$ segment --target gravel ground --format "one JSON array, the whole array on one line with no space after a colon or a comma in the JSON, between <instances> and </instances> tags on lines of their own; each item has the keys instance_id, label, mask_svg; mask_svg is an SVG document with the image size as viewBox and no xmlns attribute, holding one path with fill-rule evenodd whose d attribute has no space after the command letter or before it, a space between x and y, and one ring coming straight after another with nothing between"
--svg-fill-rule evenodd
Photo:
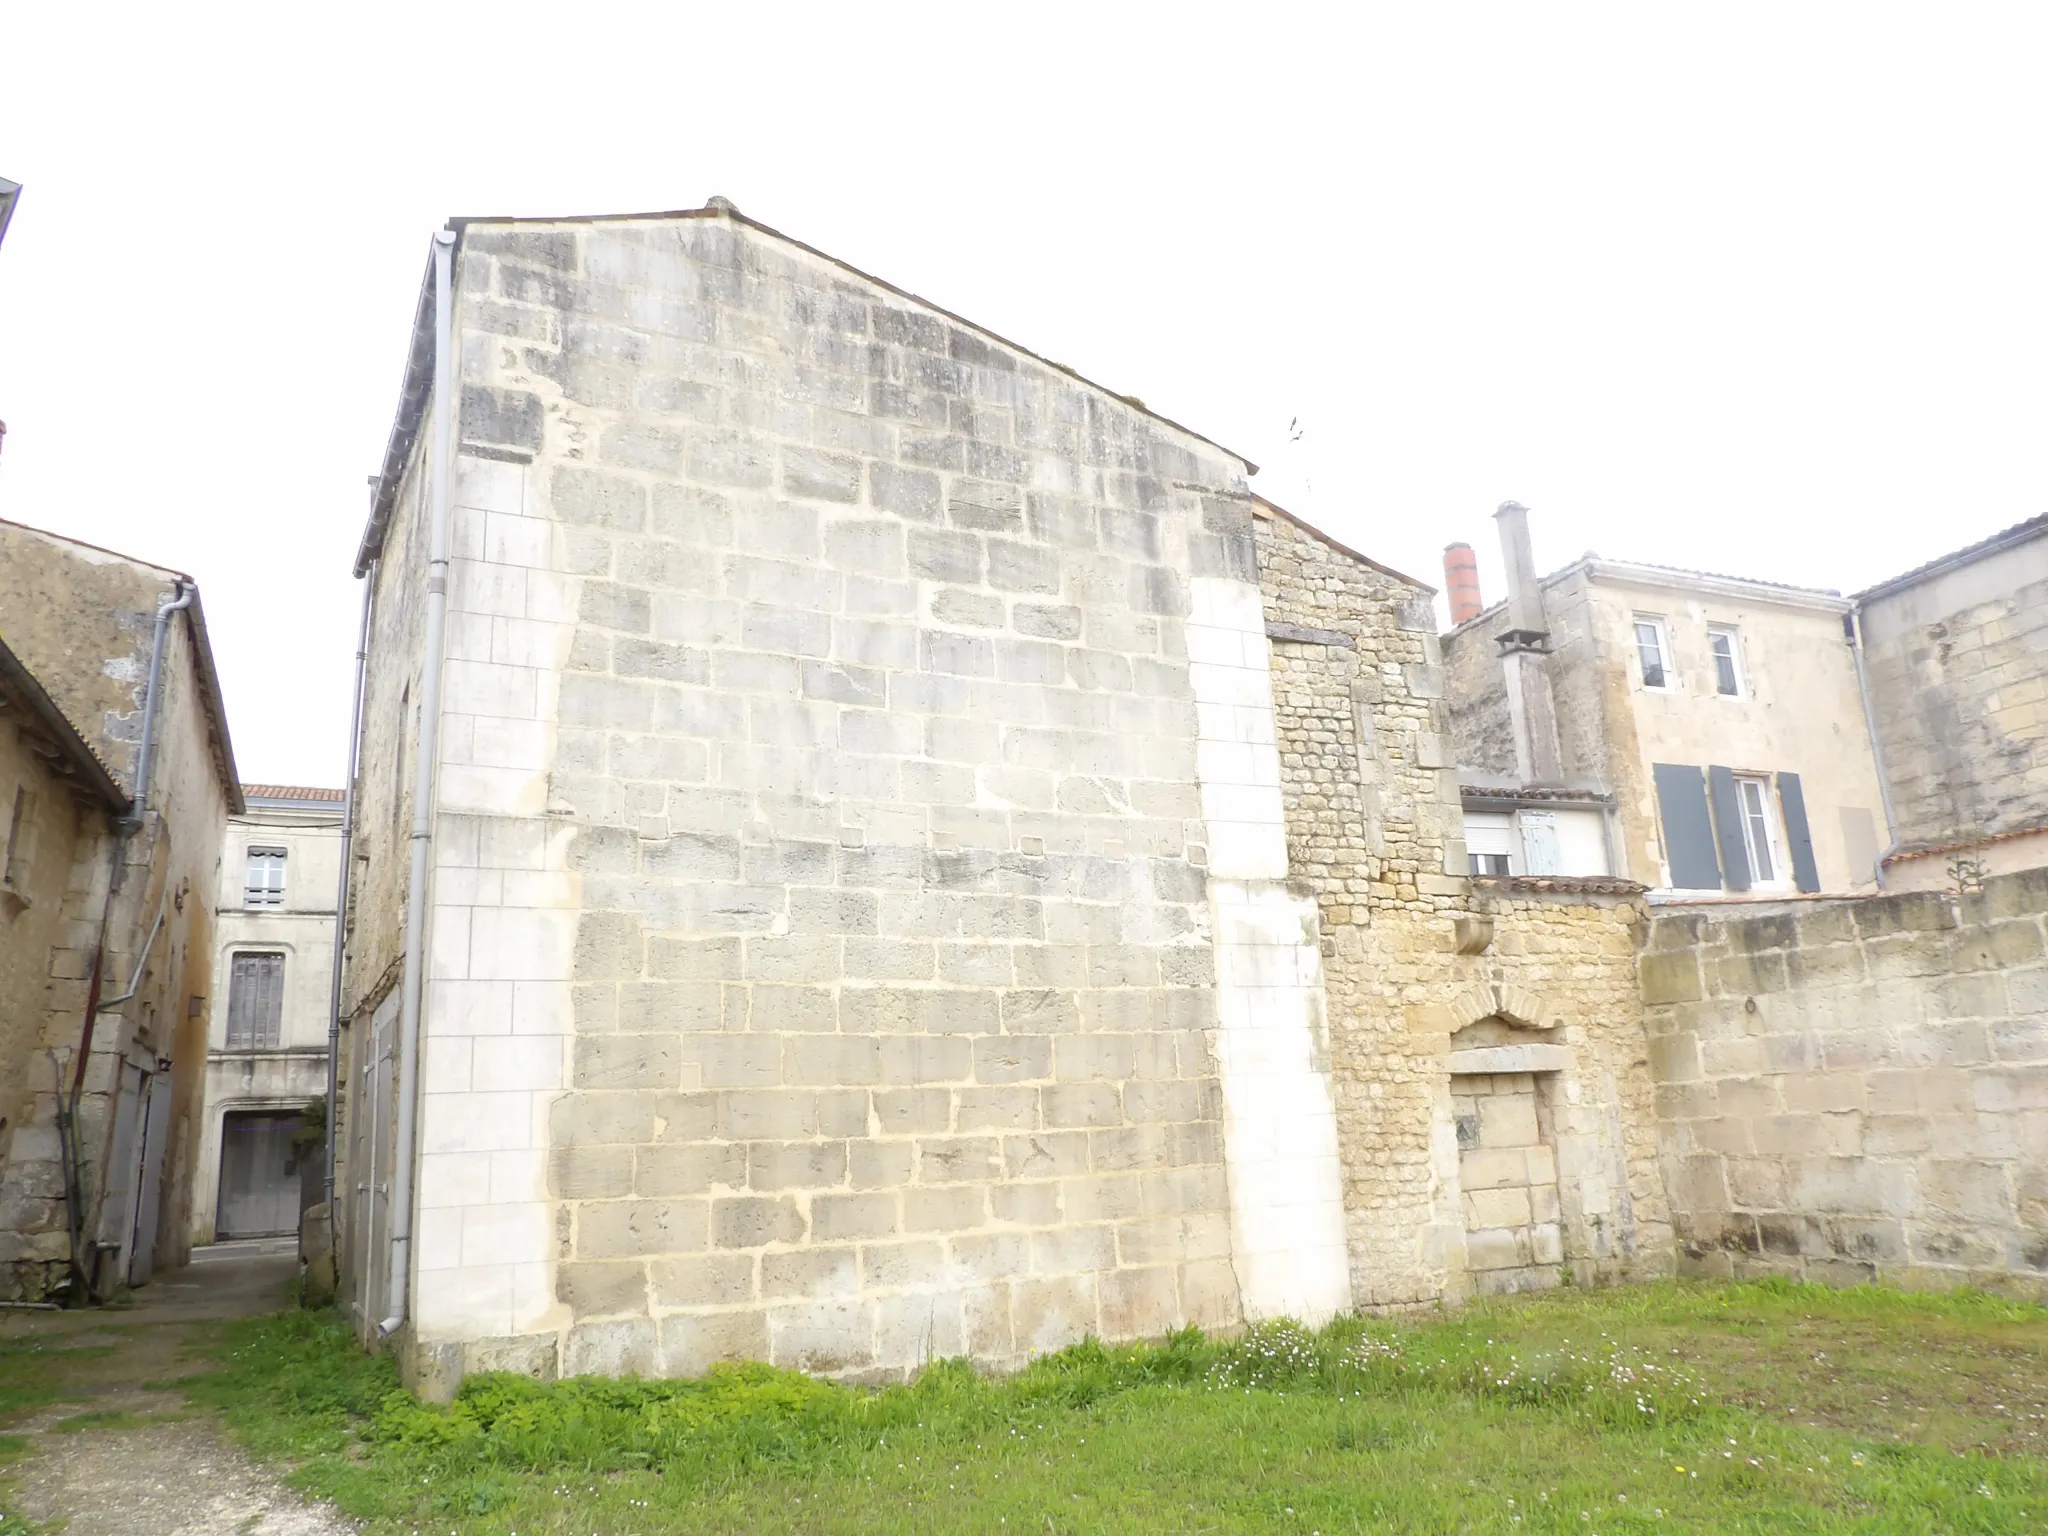
<instances>
[{"instance_id":1,"label":"gravel ground","mask_svg":"<svg viewBox=\"0 0 2048 1536\"><path fill-rule=\"evenodd\" d=\"M202 1260L141 1290L132 1308L70 1313L10 1312L0 1316L0 1343L38 1345L52 1352L112 1345L112 1350L68 1364L61 1379L65 1396L0 1429L28 1440L28 1451L5 1469L0 1502L33 1522L60 1522L65 1536L342 1536L355 1528L328 1507L306 1501L231 1443L211 1415L190 1408L173 1385L206 1367L191 1349L211 1323L277 1309L297 1268L289 1249L259 1244L200 1251ZM109 1422L62 1430L57 1426L82 1414L122 1416Z\"/></svg>"}]
</instances>

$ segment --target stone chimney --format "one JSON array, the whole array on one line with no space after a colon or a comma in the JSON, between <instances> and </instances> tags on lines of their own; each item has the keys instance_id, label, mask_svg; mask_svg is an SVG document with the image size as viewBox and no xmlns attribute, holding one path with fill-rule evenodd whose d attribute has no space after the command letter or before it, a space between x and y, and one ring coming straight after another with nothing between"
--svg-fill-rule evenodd
<instances>
[{"instance_id":1,"label":"stone chimney","mask_svg":"<svg viewBox=\"0 0 2048 1536\"><path fill-rule=\"evenodd\" d=\"M1550 640L1528 524L1528 508L1508 500L1496 512L1507 576L1509 628L1495 637L1503 664L1519 778L1526 783L1555 783L1562 779L1561 753L1550 673Z\"/></svg>"},{"instance_id":2,"label":"stone chimney","mask_svg":"<svg viewBox=\"0 0 2048 1536\"><path fill-rule=\"evenodd\" d=\"M1445 546L1443 564L1452 627L1459 626L1479 616L1484 606L1478 575L1475 552L1470 544L1457 542Z\"/></svg>"}]
</instances>

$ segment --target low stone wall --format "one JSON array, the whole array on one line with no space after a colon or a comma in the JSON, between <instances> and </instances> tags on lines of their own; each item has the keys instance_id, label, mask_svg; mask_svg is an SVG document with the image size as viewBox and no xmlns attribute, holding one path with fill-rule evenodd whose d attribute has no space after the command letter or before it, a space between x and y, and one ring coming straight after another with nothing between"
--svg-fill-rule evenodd
<instances>
[{"instance_id":1,"label":"low stone wall","mask_svg":"<svg viewBox=\"0 0 2048 1536\"><path fill-rule=\"evenodd\" d=\"M1663 909L1652 921L1639 962L1666 1177L1685 1270L1706 1275L1788 1272L1837 1283L1878 1279L1914 1285L1980 1284L2027 1294L2048 1295L2048 869L1993 878L1978 895L1919 892L1721 912L1710 908Z\"/></svg>"}]
</instances>

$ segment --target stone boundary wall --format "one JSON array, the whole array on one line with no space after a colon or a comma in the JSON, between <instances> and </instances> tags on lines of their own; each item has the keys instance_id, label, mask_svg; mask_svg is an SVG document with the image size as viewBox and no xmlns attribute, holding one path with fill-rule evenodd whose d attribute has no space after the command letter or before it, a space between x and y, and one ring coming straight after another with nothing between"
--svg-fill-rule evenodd
<instances>
[{"instance_id":1,"label":"stone boundary wall","mask_svg":"<svg viewBox=\"0 0 2048 1536\"><path fill-rule=\"evenodd\" d=\"M1781 1272L1834 1282L1884 1281L1929 1287L1971 1283L2048 1296L2048 869L1994 878L1978 896L1921 892L1739 910L1665 909L1651 921L1639 963L1666 1171L1685 1271L1706 1276Z\"/></svg>"}]
</instances>

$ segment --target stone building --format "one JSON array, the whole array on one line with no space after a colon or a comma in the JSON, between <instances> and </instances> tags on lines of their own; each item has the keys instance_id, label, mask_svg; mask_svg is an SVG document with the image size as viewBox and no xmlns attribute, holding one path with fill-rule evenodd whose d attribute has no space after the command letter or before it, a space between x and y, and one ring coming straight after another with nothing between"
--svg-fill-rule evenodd
<instances>
[{"instance_id":1,"label":"stone building","mask_svg":"<svg viewBox=\"0 0 2048 1536\"><path fill-rule=\"evenodd\" d=\"M1537 578L1524 508L1509 502L1499 514L1511 588L1507 602L1478 611L1476 582L1459 584L1472 598L1443 639L1453 754L1466 775L1468 809L1484 812L1488 795L1509 803L1515 840L1473 846L1508 862L1509 871L1585 873L1605 855L1605 870L1667 893L1841 893L1874 889L1884 821L1869 724L1859 685L1848 600L1832 592L1586 556L1547 577ZM1543 831L1534 842L1527 831L1532 811ZM1453 545L1449 558L1469 561L1469 548Z\"/></svg>"},{"instance_id":2,"label":"stone building","mask_svg":"<svg viewBox=\"0 0 2048 1536\"><path fill-rule=\"evenodd\" d=\"M246 813L229 821L216 898L215 971L224 981L215 990L209 1024L204 1120L192 1202L191 1243L295 1233L302 1207L324 1200L322 1143L304 1125L307 1106L326 1096L343 792L337 789L245 783Z\"/></svg>"},{"instance_id":3,"label":"stone building","mask_svg":"<svg viewBox=\"0 0 2048 1536\"><path fill-rule=\"evenodd\" d=\"M337 1250L360 1325L394 1336L410 1379L443 1391L466 1369L691 1372L730 1356L885 1378L950 1353L1005 1364L1091 1333L1114 1339L1287 1312L1302 1317L1670 1265L1631 952L1639 888L1622 881L1468 880L1427 590L1334 545L1248 494L1244 460L1141 405L714 203L686 214L556 221L458 221L435 242L394 431L357 565L373 601L344 978L346 1084Z\"/></svg>"},{"instance_id":4,"label":"stone building","mask_svg":"<svg viewBox=\"0 0 2048 1536\"><path fill-rule=\"evenodd\" d=\"M2048 865L2048 516L2044 514L1856 595L1856 603L1880 753L1895 824L1886 860L1886 885L1904 890L1973 883L1989 875Z\"/></svg>"},{"instance_id":5,"label":"stone building","mask_svg":"<svg viewBox=\"0 0 2048 1536\"><path fill-rule=\"evenodd\" d=\"M207 1006L213 990L212 902L226 817L244 808L196 584L180 573L17 524L0 522L0 631L14 660L14 697L30 699L14 728L37 762L69 766L61 789L17 754L12 782L0 781L11 825L10 891L0 897L0 966L6 1051L0 1090L0 1296L18 1300L137 1284L185 1256L204 1067Z\"/></svg>"}]
</instances>

